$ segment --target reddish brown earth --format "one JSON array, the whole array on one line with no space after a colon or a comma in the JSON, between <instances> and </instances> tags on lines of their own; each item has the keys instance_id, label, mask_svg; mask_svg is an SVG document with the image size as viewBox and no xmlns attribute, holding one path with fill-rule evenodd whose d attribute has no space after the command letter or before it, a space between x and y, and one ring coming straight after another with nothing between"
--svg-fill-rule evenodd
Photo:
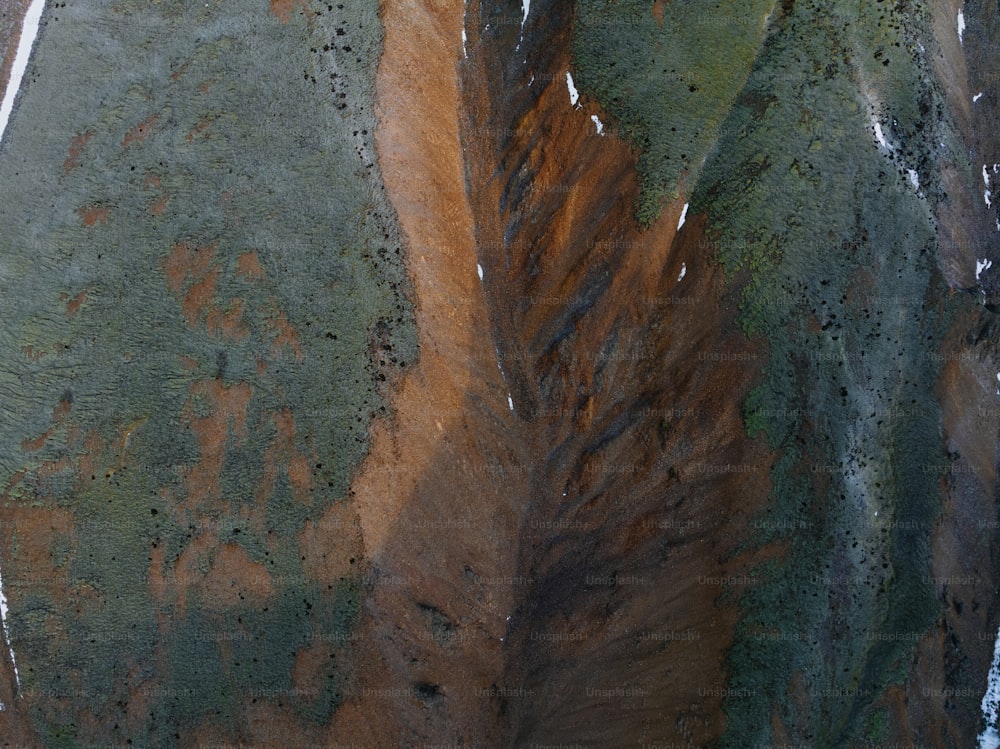
<instances>
[{"instance_id":1,"label":"reddish brown earth","mask_svg":"<svg viewBox=\"0 0 1000 749\"><path fill-rule=\"evenodd\" d=\"M159 118L158 115L152 115L135 126L125 134L122 145L126 148L134 144L141 144L152 132L156 125Z\"/></svg>"},{"instance_id":2,"label":"reddish brown earth","mask_svg":"<svg viewBox=\"0 0 1000 749\"><path fill-rule=\"evenodd\" d=\"M937 747L969 745L981 728L980 707L995 643L997 612L993 603L998 580L995 544L998 527L995 505L996 485L997 438L1000 434L1000 414L995 406L996 360L996 323L978 312L956 319L941 355L945 360L938 386L946 446L954 461L948 473L940 476L943 510L932 537L932 578L945 608L939 626L920 640L910 677L904 688L895 690L896 700L888 700L896 733L892 740Z\"/></svg>"},{"instance_id":3,"label":"reddish brown earth","mask_svg":"<svg viewBox=\"0 0 1000 749\"><path fill-rule=\"evenodd\" d=\"M532 43L537 84L503 79L489 40L470 40L471 62L461 63L462 3L388 2L382 8L387 39L378 77L380 167L407 238L408 266L415 293L421 360L392 392L393 417L375 424L370 454L352 485L351 502L337 504L301 539L306 573L328 584L361 567L373 583L356 634L342 654L354 677L327 733L306 733L285 709L265 700L246 709L264 746L280 735L321 743L388 748L416 741L494 746L574 740L611 747L630 741L705 743L723 730L724 656L736 618L735 596L756 559L734 553L768 494L769 458L743 436L739 405L764 358L732 325L737 305L704 248L703 217L691 216L677 233L683 199L667 207L654 227L641 233L631 217L638 184L633 153L615 137L596 138L589 115L598 109L572 110L564 86L569 28L555 24ZM154 549L150 587L154 600L183 612L190 592L200 592L224 607L245 596L264 601L274 588L265 571L205 527L170 569ZM164 265L165 283L181 304L187 325L238 337L240 299L224 307L215 293L222 273L259 281L265 272L253 252L240 255L234 270L217 258L215 247L177 244ZM217 503L217 477L230 442L241 438L251 387L198 380L191 387L190 427L202 458L183 474L187 503ZM307 488L306 456L294 455L292 415L276 413L276 439L263 460L286 467L292 487ZM300 356L295 331L277 308L271 316L274 354ZM122 454L136 425L123 425L120 445L90 446L79 473L102 470L103 456ZM317 677L314 654L306 648L297 659L294 680L305 688ZM209 723L184 734L186 744L225 741L222 731ZM133 127L121 145L137 148L156 124L155 115ZM89 140L84 132L70 145L65 169L73 169ZM84 224L111 220L99 207L80 209ZM136 699L127 720L139 721L144 703ZM145 185L155 195L161 182L152 174ZM295 4L274 3L279 19Z\"/></svg>"},{"instance_id":4,"label":"reddish brown earth","mask_svg":"<svg viewBox=\"0 0 1000 749\"><path fill-rule=\"evenodd\" d=\"M613 747L627 740L703 742L722 732L723 658L736 617L733 598L724 606L717 599L756 561L733 553L768 494L769 459L744 437L739 406L763 358L732 326L736 299L725 295L721 272L703 252L703 219L694 216L676 233L683 200L669 206L655 226L641 234L631 218L637 183L634 155L617 139L594 137L590 112L571 110L565 88L568 28L555 28L526 53L539 63L517 81L499 79L489 41L470 39L470 65L461 64L461 4L387 3L382 7L387 39L378 79L380 165L408 240L410 271L415 287L422 359L393 395L394 419L376 426L372 451L352 489L368 566L375 585L360 627L348 699L336 714L329 740L372 746L396 746L405 741L529 745L574 740ZM527 87L529 72L546 84Z\"/></svg>"},{"instance_id":5,"label":"reddish brown earth","mask_svg":"<svg viewBox=\"0 0 1000 749\"><path fill-rule=\"evenodd\" d=\"M998 348L996 315L980 306L955 319L937 355L942 363L937 392L946 447L954 462L948 472L940 477L943 510L932 537L932 576L945 610L937 628L919 642L910 678L904 688L893 690L885 701L893 716L890 740L912 745L940 747L972 745L982 727L980 706L997 636L998 611L994 602L1000 578L996 547L999 525L995 506L1000 414L996 400ZM988 3L977 7L974 16L966 6L966 33L961 47L956 31L956 14L963 5L959 0L944 0L931 4L931 18L936 44L929 55L969 162L946 165L942 170L947 195L937 209L940 267L949 285L979 294L975 272L976 259L992 256L994 225L984 205L979 167L1000 151L1000 138L995 128L996 102L992 94L972 106L972 96L995 82L991 39L998 27L997 9ZM995 284L984 274L988 301L993 301Z\"/></svg>"},{"instance_id":6,"label":"reddish brown earth","mask_svg":"<svg viewBox=\"0 0 1000 749\"><path fill-rule=\"evenodd\" d=\"M573 110L565 85L570 37L563 5L532 3L537 31L525 45L529 66L502 57L510 39L478 38L470 23L469 60L462 61L462 0L385 0L385 51L378 70L378 161L405 234L421 352L419 362L392 390L392 417L374 423L371 450L352 484L350 502L336 503L299 537L306 575L329 585L360 569L372 584L353 641L336 651L353 675L330 727L305 728L290 709L266 699L245 706L254 747L304 744L391 747L421 743L492 746L571 743L608 747L636 744L710 745L724 730L725 657L737 616L736 599L752 567L777 549L740 554L739 544L754 536L747 520L766 505L772 456L745 437L739 407L767 355L734 327L738 298L711 257L702 216L690 215L678 232L683 195L644 233L631 218L638 187L635 153L613 136L597 137L589 115L603 113L590 101ZM941 584L948 610L940 630L921 640L912 679L886 696L896 740L938 746L959 742L945 684L975 687L993 647L988 606L996 581L990 554L996 474L997 410L984 409L995 376L985 341L996 337L992 322L971 317L956 321L939 389L949 447L961 456L941 486L949 499L935 536L935 577L973 581ZM172 567L153 549L150 595L182 612L191 593L224 609L245 598L266 602L276 587L264 567L205 527ZM177 244L162 269L189 325L232 340L246 336L242 299L218 299L219 280L227 274L253 284L266 274L252 250L224 263L212 245ZM183 470L186 503L221 503L217 479L229 447L243 439L252 386L205 379L191 383L186 418L201 459ZM59 600L67 590L52 562L52 547L72 530L72 519L59 511L3 507L1 545L23 544L19 559ZM122 460L141 423L123 425L116 445L74 430L69 403L53 405L52 426L24 447L39 448L58 430L84 449L78 465L42 465L38 480L64 469L86 476ZM271 414L276 435L264 454L263 498L282 469L297 496L309 491L311 457L296 450L294 414L282 409ZM950 282L970 287L966 222L975 194L957 189L939 217L950 248L941 261ZM298 333L275 303L268 332L274 359L301 359ZM330 649L319 645L298 652L292 679L304 691L323 677L317 663ZM208 722L183 734L184 745L227 743L228 734ZM30 728L11 711L0 711L0 734L31 743ZM7 652L0 652L0 702L12 704L13 679ZM145 181L153 216L168 207L158 176ZM155 115L135 126L121 146L138 149L156 123ZM70 145L64 170L75 169L91 136L82 132ZM271 0L271 11L284 23L301 5L293 0ZM85 226L113 219L106 207L79 208ZM138 690L126 717L138 723L146 709ZM70 317L88 302L85 293L64 300ZM979 696L957 708L975 722ZM776 738L786 730L774 716Z\"/></svg>"}]
</instances>

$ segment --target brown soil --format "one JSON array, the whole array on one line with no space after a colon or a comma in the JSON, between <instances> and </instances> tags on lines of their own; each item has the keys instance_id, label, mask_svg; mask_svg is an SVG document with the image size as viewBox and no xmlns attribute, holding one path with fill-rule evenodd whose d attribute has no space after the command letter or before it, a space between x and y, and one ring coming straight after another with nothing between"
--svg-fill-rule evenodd
<instances>
[{"instance_id":1,"label":"brown soil","mask_svg":"<svg viewBox=\"0 0 1000 749\"><path fill-rule=\"evenodd\" d=\"M767 354L734 328L738 302L706 248L704 217L690 214L679 231L682 196L645 232L631 218L638 185L635 154L613 136L597 137L590 115L603 115L592 101L572 109L565 84L570 29L551 2L531 3L539 30L507 64L517 26L480 38L471 26L467 62L461 51L463 0L384 0L385 50L377 76L379 164L405 236L420 346L420 361L394 385L391 417L373 424L371 451L352 483L349 500L335 504L299 537L305 574L329 586L360 570L370 586L351 646L336 651L352 676L330 727L309 727L289 709L265 698L246 706L247 730L254 746L281 746L293 735L297 743L387 747L425 743L491 746L579 743L592 746L711 745L724 729L725 658L750 568L777 549L739 555L738 546L754 536L748 521L768 500L771 456L744 436L739 407ZM934 572L948 608L940 629L920 642L910 682L885 696L896 740L935 746L968 745L976 732L978 699L957 706L941 695L946 687L983 688L997 622L991 545L994 537L995 449L1000 417L992 403L996 352L980 342L996 338L989 322L974 316L955 323L939 388L949 449L960 455L943 486L948 503L934 538ZM149 587L161 610L183 612L189 593L223 608L266 601L275 587L264 567L206 527L172 566L153 548ZM199 448L199 461L182 470L183 493L173 510L220 503L219 477L229 446L243 439L253 386L202 379L192 383L185 418ZM215 246L176 245L164 266L166 281L188 324L234 340L246 336L243 300L215 298L220 274L232 272L242 283L263 280L266 272L253 251L239 256L232 270L215 256ZM17 579L51 576L53 599L67 595L50 550L72 527L71 517L0 505L0 547L8 549L20 533ZM125 457L128 441L141 424L124 425L114 445L74 431L67 405L55 404L51 427L28 445L34 450L56 433L85 448L78 465L42 465L37 480L69 468L83 477ZM951 202L940 211L944 272L952 284L969 285L970 246L961 228L975 197L958 167L948 174ZM275 435L263 457L262 497L283 470L296 497L308 495L310 456L297 450L291 411L273 412ZM268 317L274 358L302 358L298 334L274 303ZM300 649L292 676L297 690L316 690L329 646ZM964 65L943 30L954 32L955 1L938 4L943 71ZM182 734L181 745L224 743L231 737L208 722ZM13 677L6 648L0 648L0 703L13 704ZM30 737L16 711L0 709L0 736ZM303 7L301 0L271 0L271 11L284 24ZM75 168L90 136L84 132L72 142L64 169ZM133 129L121 145L139 144L157 123L155 115ZM86 226L109 220L106 208L79 209ZM138 693L128 718L138 722L146 709ZM66 300L68 316L86 303L86 293ZM773 716L776 737L792 729ZM167 197L159 194L150 211L164 211ZM13 607L25 591L7 591ZM160 191L155 174L144 187Z\"/></svg>"},{"instance_id":2,"label":"brown soil","mask_svg":"<svg viewBox=\"0 0 1000 749\"><path fill-rule=\"evenodd\" d=\"M88 291L83 291L71 298L67 295L63 295L66 302L66 312L67 318L71 318L75 317L88 300Z\"/></svg>"},{"instance_id":3,"label":"brown soil","mask_svg":"<svg viewBox=\"0 0 1000 749\"><path fill-rule=\"evenodd\" d=\"M242 277L250 281L261 280L265 278L265 273L257 255L255 252L247 252L240 255L238 259L238 268L237 275Z\"/></svg>"},{"instance_id":4,"label":"brown soil","mask_svg":"<svg viewBox=\"0 0 1000 749\"><path fill-rule=\"evenodd\" d=\"M664 3L670 0L654 0L651 11L654 18L658 25L662 25L664 20Z\"/></svg>"},{"instance_id":5,"label":"brown soil","mask_svg":"<svg viewBox=\"0 0 1000 749\"><path fill-rule=\"evenodd\" d=\"M353 648L355 680L330 729L330 742L393 747L407 740L463 735L495 746L498 738L495 720L472 687L487 687L503 668L499 637L514 594L509 588L473 585L465 571L492 576L513 570L519 510L526 495L524 475L496 477L478 470L490 459L506 464L526 462L523 446L505 439L505 425L511 422L501 378L492 357L487 308L477 280L473 218L465 190L458 125L460 98L455 62L460 54L461 1L428 8L412 2L383 5L386 39L377 79L379 128L375 136L386 183L407 237L421 355L418 366L401 382L393 399L395 419L375 425L371 453L352 487L352 511L357 514L370 572L384 582L375 585Z\"/></svg>"},{"instance_id":6,"label":"brown soil","mask_svg":"<svg viewBox=\"0 0 1000 749\"><path fill-rule=\"evenodd\" d=\"M936 208L941 269L950 286L969 290L976 286L975 263L977 258L987 257L995 227L984 202L981 169L983 161L996 161L992 156L972 157L973 153L994 154L999 143L994 125L998 106L991 87L996 75L990 68L993 47L989 33L990 24L996 25L995 12L987 3L978 9L978 17L971 16L972 9L965 8L966 25L964 44L960 44L957 32L957 12L965 6L962 0L940 0L929 5L934 41L928 54L933 70L942 87L948 112L958 131L962 147L959 153L970 154L970 159L960 158L957 163L945 165L941 170L945 197ZM992 92L973 105L972 99L975 94L984 90ZM974 29L981 24L987 28L984 38L977 36ZM977 58L985 60L985 64L977 62Z\"/></svg>"},{"instance_id":7,"label":"brown soil","mask_svg":"<svg viewBox=\"0 0 1000 749\"><path fill-rule=\"evenodd\" d=\"M733 598L724 606L718 600L756 560L733 556L735 545L749 536L748 514L760 509L768 494L769 459L743 437L739 405L763 359L732 326L736 300L725 296L721 270L702 252L703 217L691 216L677 236L682 200L670 206L648 232L637 231L631 212L638 185L634 157L621 141L595 137L590 108L572 110L565 88L567 29L554 25L526 56L541 61L514 81L485 61L497 59L492 40L470 40L470 64L462 68L461 2L432 7L392 1L382 6L387 39L378 79L380 165L409 245L422 358L393 394L394 419L376 425L370 456L351 488L373 586L360 627L348 700L336 713L329 740L379 747L417 741L495 746L576 741L611 747L637 741L709 741L722 731L723 658L736 618ZM550 85L527 86L530 72Z\"/></svg>"},{"instance_id":8,"label":"brown soil","mask_svg":"<svg viewBox=\"0 0 1000 749\"><path fill-rule=\"evenodd\" d=\"M99 223L106 224L110 221L110 209L105 206L95 205L93 206L82 207L76 210L84 226L89 228L94 226Z\"/></svg>"},{"instance_id":9,"label":"brown soil","mask_svg":"<svg viewBox=\"0 0 1000 749\"><path fill-rule=\"evenodd\" d=\"M999 526L995 507L997 452L1000 416L995 393L1000 360L994 315L981 307L956 318L941 347L942 367L937 389L947 450L953 459L949 472L941 476L943 511L932 538L932 576L945 610L937 627L919 643L908 682L890 703L894 741L937 747L974 745L981 726L980 702L986 686L1000 615L994 596L1000 580L995 550ZM937 210L941 270L950 286L972 290L979 297L975 275L975 259L994 256L988 238L995 232L989 212L984 207L979 167L989 159L974 154L998 153L1000 137L994 128L996 99L990 95L972 106L972 95L986 87L982 79L990 74L988 54L990 35L1000 28L994 7L983 5L975 18L967 6L964 46L959 45L956 24L960 0L944 0L931 5L936 47L930 55L964 147L974 161L956 163L942 169L947 197ZM986 29L981 37L975 29Z\"/></svg>"},{"instance_id":10,"label":"brown soil","mask_svg":"<svg viewBox=\"0 0 1000 749\"><path fill-rule=\"evenodd\" d=\"M270 12L276 16L280 23L287 24L291 19L292 13L300 9L306 10L308 8L306 0L271 0L270 5Z\"/></svg>"},{"instance_id":11,"label":"brown soil","mask_svg":"<svg viewBox=\"0 0 1000 749\"><path fill-rule=\"evenodd\" d=\"M72 140L68 151L68 155L63 167L64 173L68 173L79 166L81 156L87 144L94 134L94 131L88 130L78 135Z\"/></svg>"},{"instance_id":12,"label":"brown soil","mask_svg":"<svg viewBox=\"0 0 1000 749\"><path fill-rule=\"evenodd\" d=\"M980 707L992 658L999 616L993 598L999 581L994 549L998 525L995 506L997 439L1000 434L1000 413L995 402L997 347L986 343L992 336L990 322L978 311L955 320L940 353L945 359L937 389L947 449L954 459L948 472L941 477L943 510L932 537L932 574L940 599L945 607L939 626L919 642L910 677L900 699L890 703L896 740L936 747L972 746L981 728Z\"/></svg>"},{"instance_id":13,"label":"brown soil","mask_svg":"<svg viewBox=\"0 0 1000 749\"><path fill-rule=\"evenodd\" d=\"M128 147L133 144L141 144L151 133L155 127L159 117L158 115L152 115L128 131L124 137L122 147Z\"/></svg>"},{"instance_id":14,"label":"brown soil","mask_svg":"<svg viewBox=\"0 0 1000 749\"><path fill-rule=\"evenodd\" d=\"M72 538L72 516L64 510L42 508L4 502L0 506L0 548L9 549L16 543L20 552L17 559L5 553L3 571L8 604L13 609L26 606L25 596L35 592L43 592L58 600L64 600L67 586L67 569L55 566L53 549L58 543ZM13 666L5 637L0 637L0 701L3 705L0 715L0 746L18 745L28 747L40 746L23 708L23 695L17 695ZM11 482L20 481L23 475L16 475Z\"/></svg>"}]
</instances>

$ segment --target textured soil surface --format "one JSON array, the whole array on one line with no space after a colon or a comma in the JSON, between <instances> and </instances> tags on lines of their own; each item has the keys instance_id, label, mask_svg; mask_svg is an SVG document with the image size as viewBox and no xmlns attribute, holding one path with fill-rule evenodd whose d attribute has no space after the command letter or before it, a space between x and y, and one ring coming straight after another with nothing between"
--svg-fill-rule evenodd
<instances>
[{"instance_id":1,"label":"textured soil surface","mask_svg":"<svg viewBox=\"0 0 1000 749\"><path fill-rule=\"evenodd\" d=\"M39 747L902 747L975 747L1000 614L996 446L1000 436L997 217L979 169L1000 183L996 46L1000 19L993 4L940 0L889 7L751 3L680 28L687 4L537 0L522 9L461 0L185 2L75 0L47 5L41 35L0 159L0 564L8 609L0 652L0 746ZM25 3L0 1L0 45L7 73ZM635 40L619 74L602 32Z\"/></svg>"},{"instance_id":2,"label":"textured soil surface","mask_svg":"<svg viewBox=\"0 0 1000 749\"><path fill-rule=\"evenodd\" d=\"M767 458L742 435L738 404L760 361L757 350L731 327L733 299L725 299L721 271L701 249L703 220L694 216L676 233L681 204L672 205L653 229L641 234L630 214L637 185L631 151L617 138L595 138L589 113L567 107L564 52L535 69L538 93L515 102L488 92L517 90L491 78L480 58L472 56L460 79L455 73L458 11L443 6L432 13L401 4L385 8L386 48L379 74L382 125L378 147L390 194L410 241L422 358L393 397L394 419L378 429L364 469L352 488L377 586L360 624L356 687L335 718L333 739L381 747L417 743L549 744L575 734L602 746L642 739L703 742L718 732L725 677L721 663L735 616L732 606L715 606L730 581L745 581L749 559L731 556L751 511L767 497ZM420 40L419 45L394 48L396 37ZM462 110L458 82L466 82Z\"/></svg>"}]
</instances>

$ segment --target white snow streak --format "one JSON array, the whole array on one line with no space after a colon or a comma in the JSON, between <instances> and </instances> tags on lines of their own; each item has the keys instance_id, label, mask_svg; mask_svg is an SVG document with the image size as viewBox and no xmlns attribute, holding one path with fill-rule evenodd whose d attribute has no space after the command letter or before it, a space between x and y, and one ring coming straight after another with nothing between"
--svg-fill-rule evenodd
<instances>
[{"instance_id":1,"label":"white snow streak","mask_svg":"<svg viewBox=\"0 0 1000 749\"><path fill-rule=\"evenodd\" d=\"M6 597L3 591L2 575L0 575L0 629L8 645L8 649L14 672L16 684L19 689L20 685L19 676L14 651L11 642L11 636L8 621L8 613L9 611Z\"/></svg>"},{"instance_id":2,"label":"white snow streak","mask_svg":"<svg viewBox=\"0 0 1000 749\"><path fill-rule=\"evenodd\" d=\"M1000 735L997 730L998 707L1000 707L1000 633L998 633L991 666L988 676L987 688L981 703L981 710L986 723L986 728L979 736L979 749L998 749L1000 745ZM997 376L1000 382L1000 372Z\"/></svg>"},{"instance_id":3,"label":"white snow streak","mask_svg":"<svg viewBox=\"0 0 1000 749\"><path fill-rule=\"evenodd\" d=\"M579 94L575 86L571 73L567 70L566 75L567 86L569 92L570 102L572 106L577 106L579 98Z\"/></svg>"},{"instance_id":4,"label":"white snow streak","mask_svg":"<svg viewBox=\"0 0 1000 749\"><path fill-rule=\"evenodd\" d=\"M879 146L893 152L894 148L886 139L880 122L873 116L871 119L876 139Z\"/></svg>"},{"instance_id":5,"label":"white snow streak","mask_svg":"<svg viewBox=\"0 0 1000 749\"><path fill-rule=\"evenodd\" d=\"M2 139L13 110L14 101L21 85L23 77L26 71L33 45L36 38L42 13L44 9L44 0L33 0L26 13L7 87L0 109L0 139Z\"/></svg>"},{"instance_id":6,"label":"white snow streak","mask_svg":"<svg viewBox=\"0 0 1000 749\"><path fill-rule=\"evenodd\" d=\"M689 205L688 203L685 203L683 207L681 216L680 216L677 228L678 232L684 224L686 220L686 215L688 211Z\"/></svg>"},{"instance_id":7,"label":"white snow streak","mask_svg":"<svg viewBox=\"0 0 1000 749\"><path fill-rule=\"evenodd\" d=\"M520 29L519 41L515 49L519 50L520 45L523 40L523 31L529 12L530 4L530 0L522 0L522 6L523 14Z\"/></svg>"},{"instance_id":8,"label":"white snow streak","mask_svg":"<svg viewBox=\"0 0 1000 749\"><path fill-rule=\"evenodd\" d=\"M960 43L963 43L963 39L964 33L966 26L965 24L964 13L962 9L960 9L957 14L957 30Z\"/></svg>"}]
</instances>

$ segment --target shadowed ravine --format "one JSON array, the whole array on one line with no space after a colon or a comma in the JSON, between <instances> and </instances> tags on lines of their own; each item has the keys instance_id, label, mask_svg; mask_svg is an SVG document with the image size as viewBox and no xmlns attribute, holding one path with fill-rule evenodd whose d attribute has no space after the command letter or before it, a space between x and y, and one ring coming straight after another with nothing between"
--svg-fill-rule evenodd
<instances>
[{"instance_id":1,"label":"shadowed ravine","mask_svg":"<svg viewBox=\"0 0 1000 749\"><path fill-rule=\"evenodd\" d=\"M997 629L997 324L995 317L996 210L982 194L1000 150L996 129L998 10L967 2L960 42L954 3L753 3L698 15L691 4L534 0L528 9L458 0L325 3L275 0L248 5L81 1L46 8L39 44L0 156L0 313L0 563L21 684L0 647L0 741L12 746L205 746L974 747ZM59 68L69 51L83 62L70 72Z\"/></svg>"}]
</instances>

